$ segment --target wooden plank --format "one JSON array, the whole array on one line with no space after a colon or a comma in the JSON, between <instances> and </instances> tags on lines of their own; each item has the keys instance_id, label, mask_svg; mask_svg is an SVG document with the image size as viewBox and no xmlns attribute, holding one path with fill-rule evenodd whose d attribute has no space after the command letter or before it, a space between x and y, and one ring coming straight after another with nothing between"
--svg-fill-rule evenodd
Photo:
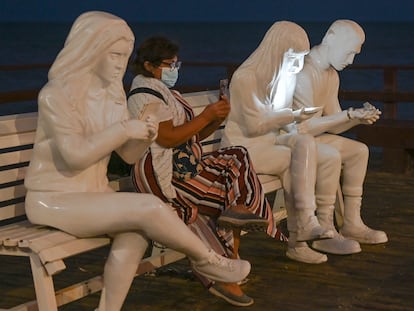
<instances>
[{"instance_id":1,"label":"wooden plank","mask_svg":"<svg viewBox=\"0 0 414 311\"><path fill-rule=\"evenodd\" d=\"M43 250L53 247L57 245L65 243L72 240L77 239L75 236L69 234L59 230L55 229L49 229L48 234L40 237L21 240L19 242L19 247L24 248L29 247L33 252L38 253Z\"/></svg>"},{"instance_id":2,"label":"wooden plank","mask_svg":"<svg viewBox=\"0 0 414 311\"><path fill-rule=\"evenodd\" d=\"M45 227L36 226L32 225L32 226L25 227L21 227L17 229L4 234L3 241L3 245L6 246L12 247L17 246L17 244L20 239L24 239L26 237L34 236L38 234L40 232L47 230Z\"/></svg>"},{"instance_id":3,"label":"wooden plank","mask_svg":"<svg viewBox=\"0 0 414 311\"><path fill-rule=\"evenodd\" d=\"M32 224L31 224L27 221L23 221L21 222L0 227L0 241L3 241L13 235L22 233L23 232L27 232L27 230L33 230L35 229Z\"/></svg>"},{"instance_id":4,"label":"wooden plank","mask_svg":"<svg viewBox=\"0 0 414 311\"><path fill-rule=\"evenodd\" d=\"M23 184L15 186L9 187L8 187L0 189L0 197L2 201L4 201L11 200L11 199L24 197L27 191L27 190Z\"/></svg>"},{"instance_id":5,"label":"wooden plank","mask_svg":"<svg viewBox=\"0 0 414 311\"><path fill-rule=\"evenodd\" d=\"M25 132L35 131L37 126L37 118L38 114L35 112L31 113L27 113L17 114L12 115L0 116L0 136L8 135Z\"/></svg>"},{"instance_id":6,"label":"wooden plank","mask_svg":"<svg viewBox=\"0 0 414 311\"><path fill-rule=\"evenodd\" d=\"M2 184L19 180L23 180L25 176L27 170L27 166L23 167L21 167L8 170L0 171L0 184Z\"/></svg>"},{"instance_id":7,"label":"wooden plank","mask_svg":"<svg viewBox=\"0 0 414 311\"><path fill-rule=\"evenodd\" d=\"M110 243L110 238L100 237L101 238L91 238L77 239L40 251L38 254L41 259L42 263L44 264L72 256L91 250L104 246Z\"/></svg>"},{"instance_id":8,"label":"wooden plank","mask_svg":"<svg viewBox=\"0 0 414 311\"><path fill-rule=\"evenodd\" d=\"M3 240L3 245L7 247L12 247L19 246L21 240L22 241L28 241L28 240L46 236L49 236L50 232L50 230L44 227L41 228L32 230L28 230L28 232L17 235L14 235Z\"/></svg>"},{"instance_id":9,"label":"wooden plank","mask_svg":"<svg viewBox=\"0 0 414 311\"><path fill-rule=\"evenodd\" d=\"M268 175L260 174L258 176L260 182L261 182L263 189L264 192L266 193L270 193L278 189L280 189L282 188L282 184L280 179L277 177L272 175Z\"/></svg>"},{"instance_id":10,"label":"wooden plank","mask_svg":"<svg viewBox=\"0 0 414 311\"><path fill-rule=\"evenodd\" d=\"M31 159L32 153L32 149L26 149L22 150L19 150L0 154L0 166L4 166L8 165L17 164L25 162L29 162Z\"/></svg>"},{"instance_id":11,"label":"wooden plank","mask_svg":"<svg viewBox=\"0 0 414 311\"><path fill-rule=\"evenodd\" d=\"M0 208L0 220L4 220L12 218L26 214L25 213L25 211L24 202L20 202L18 203L14 203L7 206L4 206Z\"/></svg>"},{"instance_id":12,"label":"wooden plank","mask_svg":"<svg viewBox=\"0 0 414 311\"><path fill-rule=\"evenodd\" d=\"M35 137L35 132L24 132L26 133L22 133L4 136L0 136L0 149L18 146L28 145L29 144L33 144Z\"/></svg>"}]
</instances>

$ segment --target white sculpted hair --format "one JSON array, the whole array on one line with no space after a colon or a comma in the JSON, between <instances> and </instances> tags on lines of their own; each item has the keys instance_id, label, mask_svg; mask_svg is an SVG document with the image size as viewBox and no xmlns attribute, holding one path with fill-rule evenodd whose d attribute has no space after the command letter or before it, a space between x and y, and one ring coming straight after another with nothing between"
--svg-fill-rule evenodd
<instances>
[{"instance_id":1,"label":"white sculpted hair","mask_svg":"<svg viewBox=\"0 0 414 311\"><path fill-rule=\"evenodd\" d=\"M272 84L276 81L283 59L284 53L291 48L296 52L309 51L310 45L308 37L304 29L297 24L289 21L278 21L273 24L266 33L260 44L256 49L249 57L239 68L235 74L248 70L251 74L255 75L258 89L254 91L261 97L265 98L269 96L269 94L263 94L261 90L266 90L266 93L273 88Z\"/></svg>"},{"instance_id":2,"label":"white sculpted hair","mask_svg":"<svg viewBox=\"0 0 414 311\"><path fill-rule=\"evenodd\" d=\"M60 85L65 89L66 94L76 101L84 94L85 80L92 70L100 56L116 42L123 39L130 42L131 47L130 52L132 52L134 41L134 36L130 28L124 20L114 15L104 12L94 11L81 14L73 24L63 47L49 71L48 76L49 81L58 80ZM114 99L121 102L125 101L122 80L123 74L118 81L114 82L111 87L110 92Z\"/></svg>"}]
</instances>

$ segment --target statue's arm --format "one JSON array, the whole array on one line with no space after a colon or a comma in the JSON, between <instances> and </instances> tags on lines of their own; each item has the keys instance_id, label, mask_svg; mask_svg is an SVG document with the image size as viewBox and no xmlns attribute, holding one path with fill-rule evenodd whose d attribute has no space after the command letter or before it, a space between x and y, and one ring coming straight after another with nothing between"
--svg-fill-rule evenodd
<instances>
[{"instance_id":1,"label":"statue's arm","mask_svg":"<svg viewBox=\"0 0 414 311\"><path fill-rule=\"evenodd\" d=\"M322 111L318 113L313 117L303 122L297 126L299 132L305 132L315 136L325 133L339 134L358 124L355 120L350 120L348 116L347 111L343 111L340 106L337 96L337 87L329 86L325 86L321 98L314 94L314 86L309 76L305 72L299 74L293 100L293 107L296 109L300 109L306 107L314 107L321 106L323 107ZM335 79L334 75L331 79Z\"/></svg>"},{"instance_id":2,"label":"statue's arm","mask_svg":"<svg viewBox=\"0 0 414 311\"><path fill-rule=\"evenodd\" d=\"M232 110L237 110L238 122L243 125L243 129L246 135L250 137L261 136L273 131L280 129L294 120L292 109L288 108L280 109L275 111L271 109L266 109L263 96L259 96L255 80L251 76L245 75L246 76L236 78L237 80L232 80L230 101ZM264 88L267 86L259 86Z\"/></svg>"},{"instance_id":3,"label":"statue's arm","mask_svg":"<svg viewBox=\"0 0 414 311\"><path fill-rule=\"evenodd\" d=\"M57 149L62 158L68 166L75 170L81 170L86 168L107 156L114 150L126 143L130 137L127 130L127 122L117 122L98 132L90 134L85 130L84 119L80 112L73 108L65 96L57 89L49 87L41 91L39 98L39 112L43 118L38 118L41 123L37 126L42 126L51 138L53 148Z\"/></svg>"}]
</instances>

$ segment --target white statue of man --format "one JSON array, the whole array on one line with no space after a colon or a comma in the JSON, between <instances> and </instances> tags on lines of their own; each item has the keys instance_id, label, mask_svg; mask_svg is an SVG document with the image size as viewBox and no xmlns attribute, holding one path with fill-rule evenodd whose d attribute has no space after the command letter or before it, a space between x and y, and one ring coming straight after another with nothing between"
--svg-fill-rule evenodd
<instances>
[{"instance_id":1,"label":"white statue of man","mask_svg":"<svg viewBox=\"0 0 414 311\"><path fill-rule=\"evenodd\" d=\"M129 118L122 79L134 44L134 35L124 20L105 12L87 12L78 17L74 23L63 47L49 71L48 82L40 92L38 102L39 111L38 124L33 153L24 184L28 190L26 198L26 214L32 223L52 226L79 237L90 237L108 234L114 238L105 267L103 289L98 311L111 311L120 310L142 257L148 245L148 240L154 240L188 255L195 270L206 277L224 282L237 282L245 278L251 269L248 261L227 259L209 250L203 243L177 216L170 207L153 195L145 194L114 192L108 185L107 167L112 151L116 151L127 163L135 163L157 136L158 124L150 118L143 121Z\"/></svg>"},{"instance_id":2,"label":"white statue of man","mask_svg":"<svg viewBox=\"0 0 414 311\"><path fill-rule=\"evenodd\" d=\"M332 229L335 233L334 239L313 242L313 248L327 253L342 254L347 254L359 252L361 247L355 242L370 244L384 243L388 240L385 232L372 229L365 225L360 216L360 212L363 190L363 186L368 162L369 150L363 143L337 135L359 124L373 124L382 113L368 102L361 108L342 110L338 98L339 83L340 83L338 72L353 62L355 55L359 53L365 40L364 30L356 22L349 20L337 20L331 25L320 44L312 48L310 52L305 58L305 63L302 71L298 73L293 105L294 109L300 109L306 107L319 106L323 109L310 119L303 122L297 126L297 131L314 135L318 144L318 158L331 157L336 160L338 168L342 168L342 191L344 198L344 206L343 225L340 229L340 234L335 230L333 217L334 209L332 202L329 198L334 197L340 178L326 170L318 170L316 186L317 214L320 224L327 229Z\"/></svg>"},{"instance_id":3,"label":"white statue of man","mask_svg":"<svg viewBox=\"0 0 414 311\"><path fill-rule=\"evenodd\" d=\"M297 24L287 21L275 22L265 35L259 46L235 72L230 82L230 99L232 108L227 121L222 140L223 146L238 145L244 145L248 150L257 173L262 174L276 175L282 178L288 213L288 222L289 238L287 256L294 259L314 263L319 263L327 260L326 255L311 250L304 241L333 237L333 230L322 230L315 216L315 191L317 156L316 143L313 135L286 132L294 123L310 118L318 109L305 109L292 110L291 106L296 80L296 74L302 69L304 56L308 51L310 47L309 41L305 31ZM297 243L302 243L307 247L297 247ZM329 169L330 158L325 163Z\"/></svg>"}]
</instances>

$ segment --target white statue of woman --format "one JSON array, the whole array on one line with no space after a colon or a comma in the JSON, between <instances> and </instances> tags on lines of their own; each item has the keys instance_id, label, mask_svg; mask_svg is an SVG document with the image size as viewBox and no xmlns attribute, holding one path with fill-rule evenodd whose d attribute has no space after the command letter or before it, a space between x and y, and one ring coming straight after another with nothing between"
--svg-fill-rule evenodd
<instances>
[{"instance_id":1,"label":"white statue of woman","mask_svg":"<svg viewBox=\"0 0 414 311\"><path fill-rule=\"evenodd\" d=\"M305 31L297 24L287 21L275 22L265 35L259 46L235 72L230 82L230 100L232 108L225 128L222 144L226 146L233 145L244 145L248 150L257 173L275 175L282 178L288 212L289 245L287 253L287 257L306 262L319 263L327 260L325 255L312 250L302 241L333 237L333 231L323 229L319 224L315 215L315 188L317 161L317 153L315 140L313 136L308 134L287 133L294 123L310 118L318 109L300 110L292 110L291 105L296 82L296 75L302 68L304 55L309 51L310 45Z\"/></svg>"},{"instance_id":2,"label":"white statue of woman","mask_svg":"<svg viewBox=\"0 0 414 311\"><path fill-rule=\"evenodd\" d=\"M225 282L237 282L245 278L250 270L250 263L242 260L232 260L219 256L204 245L175 214L170 207L151 194L113 192L108 185L107 166L112 151L116 151L127 163L135 163L156 137L158 124L150 119L141 121L129 118L122 80L134 42L134 35L124 20L105 12L86 12L76 19L62 49L49 71L49 81L40 92L38 101L39 111L38 125L33 154L24 183L28 190L26 198L26 214L32 223L52 226L79 237L90 237L108 234L113 237L113 243L105 266L104 283L99 310L120 310L135 274L139 263L148 245L148 240L154 240L188 255L195 270L208 278Z\"/></svg>"}]
</instances>

